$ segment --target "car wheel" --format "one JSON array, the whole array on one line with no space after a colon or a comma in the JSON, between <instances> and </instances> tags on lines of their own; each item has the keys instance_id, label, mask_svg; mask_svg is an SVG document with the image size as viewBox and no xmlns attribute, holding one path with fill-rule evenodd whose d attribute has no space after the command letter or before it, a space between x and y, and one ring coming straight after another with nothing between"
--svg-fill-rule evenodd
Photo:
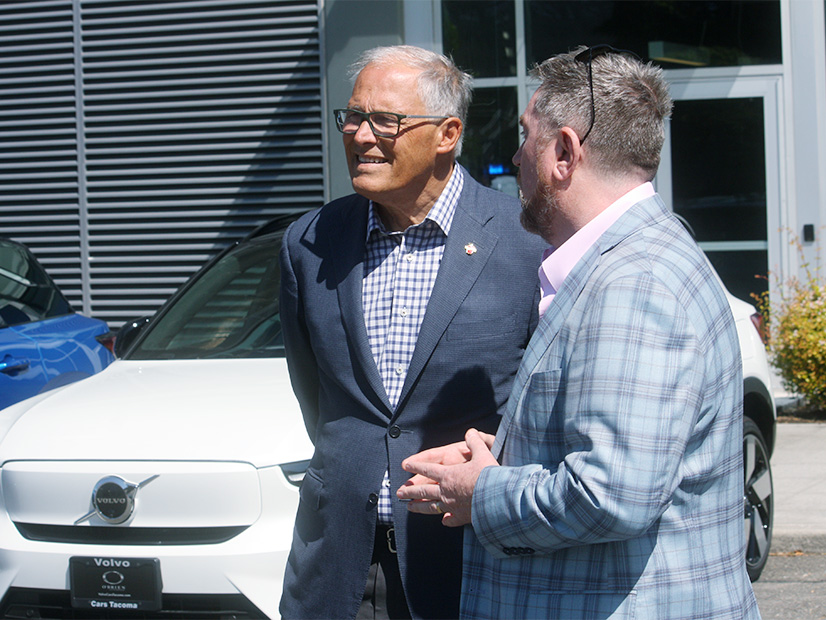
<instances>
[{"instance_id":1,"label":"car wheel","mask_svg":"<svg viewBox=\"0 0 826 620\"><path fill-rule=\"evenodd\" d=\"M746 542L746 563L750 581L757 581L768 559L772 535L773 515L773 485L768 450L761 431L754 421L749 418L744 418L743 450L744 466L744 499Z\"/></svg>"}]
</instances>

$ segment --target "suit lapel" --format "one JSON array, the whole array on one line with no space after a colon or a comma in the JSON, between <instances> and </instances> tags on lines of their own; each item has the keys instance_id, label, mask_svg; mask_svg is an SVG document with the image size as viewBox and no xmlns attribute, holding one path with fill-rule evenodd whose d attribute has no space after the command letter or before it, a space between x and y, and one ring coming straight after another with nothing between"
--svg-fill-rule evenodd
<instances>
[{"instance_id":1,"label":"suit lapel","mask_svg":"<svg viewBox=\"0 0 826 620\"><path fill-rule=\"evenodd\" d=\"M444 253L420 330L397 410L401 410L410 391L417 381L432 353L489 259L498 240L498 235L488 230L484 225L493 215L487 203L477 200L475 182L466 175L464 186L447 239Z\"/></svg>"},{"instance_id":2,"label":"suit lapel","mask_svg":"<svg viewBox=\"0 0 826 620\"><path fill-rule=\"evenodd\" d=\"M526 385L542 359L557 337L565 321L594 271L604 256L632 233L652 224L657 219L668 216L668 211L660 197L657 195L637 203L617 220L595 243L585 254L570 273L539 323L530 341L516 375L511 393L503 415L493 448L493 455L499 458L514 414L520 407L525 394Z\"/></svg>"},{"instance_id":3,"label":"suit lapel","mask_svg":"<svg viewBox=\"0 0 826 620\"><path fill-rule=\"evenodd\" d=\"M510 396L504 411L492 450L495 457L499 458L506 439L509 428L515 414L521 406L529 379L559 334L565 320L583 289L590 274L599 262L599 252L593 247L583 258L575 269L565 280L562 287L555 296L553 301L541 318L530 340L516 374Z\"/></svg>"},{"instance_id":4,"label":"suit lapel","mask_svg":"<svg viewBox=\"0 0 826 620\"><path fill-rule=\"evenodd\" d=\"M330 255L335 262L340 284L337 288L340 315L348 340L351 344L350 351L354 364L361 368L368 384L376 397L371 399L388 418L392 416L392 410L379 372L372 354L364 320L362 297L363 285L368 203L366 199L359 197L340 211L339 228L334 235L327 235L330 242Z\"/></svg>"}]
</instances>

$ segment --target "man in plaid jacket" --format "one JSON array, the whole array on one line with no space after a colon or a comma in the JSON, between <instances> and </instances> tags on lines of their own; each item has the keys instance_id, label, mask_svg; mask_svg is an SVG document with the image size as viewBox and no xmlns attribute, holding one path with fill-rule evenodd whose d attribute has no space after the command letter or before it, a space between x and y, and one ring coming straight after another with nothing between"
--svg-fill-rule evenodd
<instances>
[{"instance_id":1,"label":"man in plaid jacket","mask_svg":"<svg viewBox=\"0 0 826 620\"><path fill-rule=\"evenodd\" d=\"M542 317L523 358L496 438L471 429L463 442L423 452L402 463L415 477L397 492L415 512L441 514L444 526L466 526L461 611L466 618L609 618L692 619L755 618L760 617L745 567L742 503L742 371L734 321L720 283L696 244L649 184L656 171L671 101L660 70L613 48L601 46L551 58L534 70L541 84L521 120L525 138L513 161L520 166L524 226L551 244L540 271Z\"/></svg>"}]
</instances>

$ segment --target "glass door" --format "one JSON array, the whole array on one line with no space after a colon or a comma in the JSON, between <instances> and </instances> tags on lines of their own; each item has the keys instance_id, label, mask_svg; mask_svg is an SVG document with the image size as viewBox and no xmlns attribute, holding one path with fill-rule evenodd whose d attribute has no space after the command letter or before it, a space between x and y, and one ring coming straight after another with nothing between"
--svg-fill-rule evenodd
<instances>
[{"instance_id":1,"label":"glass door","mask_svg":"<svg viewBox=\"0 0 826 620\"><path fill-rule=\"evenodd\" d=\"M778 100L779 78L741 77L670 79L674 111L667 130L662 162L656 181L657 189L668 205L690 225L700 246L706 253L730 291L739 298L752 302L751 295L768 289L767 273L776 271L781 253L777 251L780 233L780 154Z\"/></svg>"}]
</instances>

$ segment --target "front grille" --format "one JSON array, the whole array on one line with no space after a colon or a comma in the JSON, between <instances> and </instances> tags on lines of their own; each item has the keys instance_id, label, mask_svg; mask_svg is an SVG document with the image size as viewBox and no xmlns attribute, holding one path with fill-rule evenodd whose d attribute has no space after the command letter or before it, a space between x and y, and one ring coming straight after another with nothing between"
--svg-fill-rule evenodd
<instances>
[{"instance_id":1,"label":"front grille","mask_svg":"<svg viewBox=\"0 0 826 620\"><path fill-rule=\"evenodd\" d=\"M82 609L71 608L69 591L10 588L0 604L0 618L12 620L37 619L64 620L130 619L134 620L169 619L237 620L254 619L266 620L266 616L243 595L201 595L163 594L161 611L146 612Z\"/></svg>"},{"instance_id":2,"label":"front grille","mask_svg":"<svg viewBox=\"0 0 826 620\"><path fill-rule=\"evenodd\" d=\"M115 545L199 545L224 543L244 531L249 526L169 528L108 527L90 526L66 526L35 524L16 522L14 524L23 537L29 540L44 542L82 544Z\"/></svg>"}]
</instances>

